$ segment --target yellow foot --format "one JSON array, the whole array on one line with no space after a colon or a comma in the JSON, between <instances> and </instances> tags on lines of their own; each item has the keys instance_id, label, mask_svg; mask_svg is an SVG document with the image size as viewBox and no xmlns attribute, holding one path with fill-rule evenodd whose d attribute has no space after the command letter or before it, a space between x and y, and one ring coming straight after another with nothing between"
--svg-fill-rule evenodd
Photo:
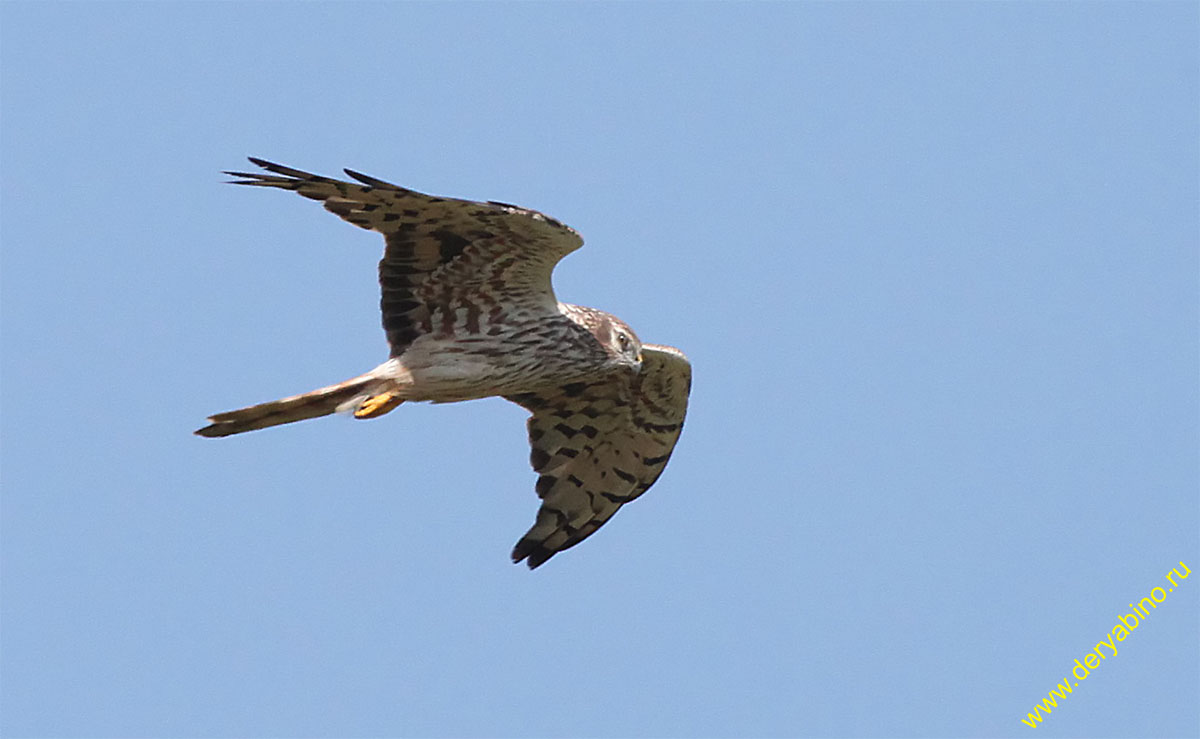
<instances>
[{"instance_id":1,"label":"yellow foot","mask_svg":"<svg viewBox=\"0 0 1200 739\"><path fill-rule=\"evenodd\" d=\"M374 418L389 412L404 401L396 392L389 391L368 398L362 402L354 412L355 418L362 419Z\"/></svg>"}]
</instances>

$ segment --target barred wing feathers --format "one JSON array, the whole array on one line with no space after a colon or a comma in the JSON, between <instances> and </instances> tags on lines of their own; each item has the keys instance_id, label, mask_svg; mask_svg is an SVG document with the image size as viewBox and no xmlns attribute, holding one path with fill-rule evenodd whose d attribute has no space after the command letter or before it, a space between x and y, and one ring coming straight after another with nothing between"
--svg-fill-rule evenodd
<instances>
[{"instance_id":1,"label":"barred wing feathers","mask_svg":"<svg viewBox=\"0 0 1200 739\"><path fill-rule=\"evenodd\" d=\"M227 172L236 184L281 188L324 203L324 207L350 223L384 235L387 249L379 266L382 317L392 356L400 356L417 337L464 320L468 330L487 318L501 319L506 311L513 309L558 316L557 305L549 277L560 259L583 245L582 237L575 230L539 212L497 202L479 202L426 195L347 169L346 173L359 183L332 179L255 158L249 160L270 173Z\"/></svg>"},{"instance_id":2,"label":"barred wing feathers","mask_svg":"<svg viewBox=\"0 0 1200 739\"><path fill-rule=\"evenodd\" d=\"M525 560L531 569L593 534L623 506L649 489L663 472L682 430L691 383L691 367L685 355L672 347L644 345L642 370L636 375L613 375L598 381L573 383L549 392L521 394L507 398L533 412L527 424L531 448L531 466L539 475L535 489L542 501L534 525L516 545L512 554L514 562Z\"/></svg>"}]
</instances>

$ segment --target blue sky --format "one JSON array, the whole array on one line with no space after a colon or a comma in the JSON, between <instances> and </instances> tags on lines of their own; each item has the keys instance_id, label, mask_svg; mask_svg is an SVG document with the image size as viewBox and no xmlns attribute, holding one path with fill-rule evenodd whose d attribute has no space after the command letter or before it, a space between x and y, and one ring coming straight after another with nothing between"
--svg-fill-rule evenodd
<instances>
[{"instance_id":1,"label":"blue sky","mask_svg":"<svg viewBox=\"0 0 1200 739\"><path fill-rule=\"evenodd\" d=\"M1181 561L1200 573L1198 321L1198 12L1195 3L815 4L8 4L0 5L2 408L0 527L0 730L7 736L1192 736L1200 735L1200 578L1185 580L1034 730L1020 720ZM408 405L375 422L330 418L218 441L191 436L208 414L311 389L368 370L385 357L374 271L382 243L292 194L224 186L219 170L245 167L248 154L331 175L345 165L426 192L527 204L576 226L588 241L556 271L559 298L616 312L646 340L683 347L696 368L688 427L663 479L594 538L532 573L507 561L536 508L521 409L496 399L450 406Z\"/></svg>"}]
</instances>

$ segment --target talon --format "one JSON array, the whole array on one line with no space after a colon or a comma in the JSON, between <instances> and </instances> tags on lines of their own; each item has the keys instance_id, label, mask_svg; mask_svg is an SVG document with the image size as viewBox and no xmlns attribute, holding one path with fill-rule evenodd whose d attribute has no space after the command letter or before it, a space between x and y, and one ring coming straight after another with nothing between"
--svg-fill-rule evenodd
<instances>
[{"instance_id":1,"label":"talon","mask_svg":"<svg viewBox=\"0 0 1200 739\"><path fill-rule=\"evenodd\" d=\"M354 412L354 417L360 419L368 419L388 413L404 401L396 392L389 391L368 398L362 402Z\"/></svg>"}]
</instances>

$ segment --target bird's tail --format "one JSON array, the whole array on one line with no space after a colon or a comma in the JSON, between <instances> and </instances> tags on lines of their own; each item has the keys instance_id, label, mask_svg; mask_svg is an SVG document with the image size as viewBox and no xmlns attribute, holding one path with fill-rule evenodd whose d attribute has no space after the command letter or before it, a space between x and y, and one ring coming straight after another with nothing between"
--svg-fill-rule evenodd
<instances>
[{"instance_id":1,"label":"bird's tail","mask_svg":"<svg viewBox=\"0 0 1200 739\"><path fill-rule=\"evenodd\" d=\"M388 412L404 401L387 380L382 380L373 372L333 385L303 394L210 416L211 424L193 433L207 437L222 437L327 415L340 411L353 411L355 418L373 418Z\"/></svg>"}]
</instances>

